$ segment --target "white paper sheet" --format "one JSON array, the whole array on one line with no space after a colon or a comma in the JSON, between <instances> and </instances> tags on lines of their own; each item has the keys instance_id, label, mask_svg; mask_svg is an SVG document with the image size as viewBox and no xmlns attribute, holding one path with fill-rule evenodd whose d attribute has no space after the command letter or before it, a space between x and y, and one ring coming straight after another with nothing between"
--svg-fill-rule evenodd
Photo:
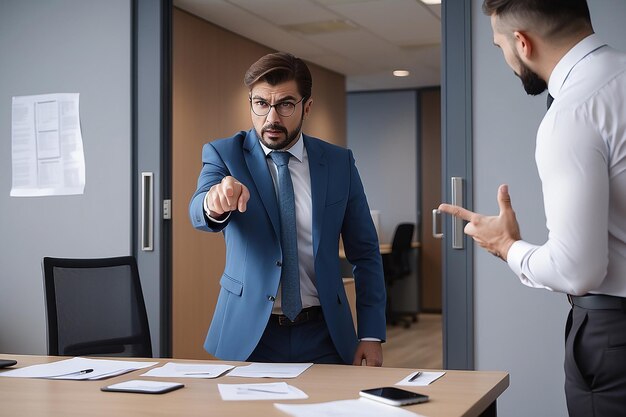
<instances>
[{"instance_id":1,"label":"white paper sheet","mask_svg":"<svg viewBox=\"0 0 626 417\"><path fill-rule=\"evenodd\" d=\"M160 377L181 377L205 379L210 378L216 378L235 367L231 365L227 365L179 363L170 362L161 367L152 369L141 375L143 376Z\"/></svg>"},{"instance_id":2,"label":"white paper sheet","mask_svg":"<svg viewBox=\"0 0 626 417\"><path fill-rule=\"evenodd\" d=\"M13 97L11 134L12 140L12 187L9 195L16 197L83 194L85 183L85 164L79 114L79 94L47 94L43 95L21 96Z\"/></svg>"},{"instance_id":3,"label":"white paper sheet","mask_svg":"<svg viewBox=\"0 0 626 417\"><path fill-rule=\"evenodd\" d=\"M335 401L331 402L308 404L282 404L278 403L274 404L276 408L294 417L379 417L383 416L388 417L425 417L421 415L414 413L402 408L380 403L362 398L360 399Z\"/></svg>"},{"instance_id":4,"label":"white paper sheet","mask_svg":"<svg viewBox=\"0 0 626 417\"><path fill-rule=\"evenodd\" d=\"M260 400L274 400L297 399L305 399L309 396L299 389L284 382L279 382L275 383L247 384L218 384L218 388L221 396L224 401L237 401Z\"/></svg>"},{"instance_id":5,"label":"white paper sheet","mask_svg":"<svg viewBox=\"0 0 626 417\"><path fill-rule=\"evenodd\" d=\"M35 365L2 372L0 372L0 376L5 377L34 378L60 379L83 380L97 380L149 367L159 362L144 362L109 360L93 359L78 357L70 359L64 360L51 363Z\"/></svg>"},{"instance_id":6,"label":"white paper sheet","mask_svg":"<svg viewBox=\"0 0 626 417\"><path fill-rule=\"evenodd\" d=\"M259 378L295 378L301 374L314 363L253 363L249 365L237 367L228 374L228 376L236 377Z\"/></svg>"},{"instance_id":7,"label":"white paper sheet","mask_svg":"<svg viewBox=\"0 0 626 417\"><path fill-rule=\"evenodd\" d=\"M409 375L400 381L394 384L400 386L426 386L443 376L446 372L423 372L413 381L408 381L418 372L414 372Z\"/></svg>"},{"instance_id":8,"label":"white paper sheet","mask_svg":"<svg viewBox=\"0 0 626 417\"><path fill-rule=\"evenodd\" d=\"M172 382L151 381L143 380L131 380L110 385L105 388L106 390L113 391L118 391L125 392L132 391L144 393L160 393L163 391L168 390L173 388L184 387L182 383Z\"/></svg>"}]
</instances>

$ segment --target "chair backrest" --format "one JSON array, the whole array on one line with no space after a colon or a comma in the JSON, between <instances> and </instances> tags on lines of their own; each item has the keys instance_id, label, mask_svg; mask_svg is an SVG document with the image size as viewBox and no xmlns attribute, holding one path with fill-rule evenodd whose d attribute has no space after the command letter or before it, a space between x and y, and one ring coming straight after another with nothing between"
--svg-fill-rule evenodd
<instances>
[{"instance_id":1,"label":"chair backrest","mask_svg":"<svg viewBox=\"0 0 626 417\"><path fill-rule=\"evenodd\" d=\"M411 244L415 227L415 223L401 223L396 226L392 243L391 258L396 277L396 278L410 274L412 270L410 260L410 256Z\"/></svg>"},{"instance_id":2,"label":"chair backrest","mask_svg":"<svg viewBox=\"0 0 626 417\"><path fill-rule=\"evenodd\" d=\"M83 356L90 355L107 356L152 357L152 349L147 316L136 261L133 256L90 259L72 259L44 257L43 262L48 333L48 355Z\"/></svg>"}]
</instances>

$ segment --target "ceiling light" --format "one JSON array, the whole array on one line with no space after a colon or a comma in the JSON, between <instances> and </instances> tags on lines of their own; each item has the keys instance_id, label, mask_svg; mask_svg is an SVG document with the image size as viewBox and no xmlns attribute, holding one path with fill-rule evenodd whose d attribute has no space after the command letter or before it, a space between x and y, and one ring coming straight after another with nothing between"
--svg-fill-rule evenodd
<instances>
[{"instance_id":1,"label":"ceiling light","mask_svg":"<svg viewBox=\"0 0 626 417\"><path fill-rule=\"evenodd\" d=\"M431 5L436 5L441 4L441 0L421 0L424 4Z\"/></svg>"},{"instance_id":2,"label":"ceiling light","mask_svg":"<svg viewBox=\"0 0 626 417\"><path fill-rule=\"evenodd\" d=\"M407 70L394 70L393 73L394 76L399 77L405 77L410 75L410 72Z\"/></svg>"}]
</instances>

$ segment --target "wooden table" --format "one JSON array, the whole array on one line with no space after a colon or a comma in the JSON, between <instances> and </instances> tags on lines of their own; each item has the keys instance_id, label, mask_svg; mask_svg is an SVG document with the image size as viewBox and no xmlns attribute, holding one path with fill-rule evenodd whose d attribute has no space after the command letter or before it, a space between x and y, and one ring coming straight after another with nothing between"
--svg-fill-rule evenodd
<instances>
[{"instance_id":1,"label":"wooden table","mask_svg":"<svg viewBox=\"0 0 626 417\"><path fill-rule=\"evenodd\" d=\"M301 389L309 395L309 399L284 401L291 403L314 403L357 398L360 389L392 385L408 375L413 369L357 367L338 365L314 365L296 379L258 379L229 377L225 376L215 379L169 378L141 377L146 370L140 370L104 380L92 381L80 381L13 378L0 378L0 416L38 417L105 416L184 416L257 417L288 416L272 406L276 401L222 401L217 388L217 383L252 383L284 381ZM509 375L504 372L448 371L443 377L426 387L403 387L430 396L430 402L410 406L406 409L430 417L470 417L484 415L495 416L495 403L498 396L509 386ZM168 381L178 381L186 384L183 389L160 395L101 392L102 386L137 378ZM66 359L61 357L0 354L4 358L17 360L18 364L14 368ZM129 359L134 360L159 361L159 367L169 361L198 363L210 361L189 361L173 359ZM222 362L239 365L243 363Z\"/></svg>"}]
</instances>

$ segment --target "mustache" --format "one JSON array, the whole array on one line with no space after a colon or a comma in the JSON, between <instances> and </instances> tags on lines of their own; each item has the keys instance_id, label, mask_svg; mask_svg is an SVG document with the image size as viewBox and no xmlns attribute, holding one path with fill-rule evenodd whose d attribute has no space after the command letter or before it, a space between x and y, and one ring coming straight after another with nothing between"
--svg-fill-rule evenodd
<instances>
[{"instance_id":1,"label":"mustache","mask_svg":"<svg viewBox=\"0 0 626 417\"><path fill-rule=\"evenodd\" d=\"M262 128L261 133L262 134L269 130L278 131L282 132L286 135L288 135L288 131L285 127L275 123L271 123L266 125Z\"/></svg>"}]
</instances>

